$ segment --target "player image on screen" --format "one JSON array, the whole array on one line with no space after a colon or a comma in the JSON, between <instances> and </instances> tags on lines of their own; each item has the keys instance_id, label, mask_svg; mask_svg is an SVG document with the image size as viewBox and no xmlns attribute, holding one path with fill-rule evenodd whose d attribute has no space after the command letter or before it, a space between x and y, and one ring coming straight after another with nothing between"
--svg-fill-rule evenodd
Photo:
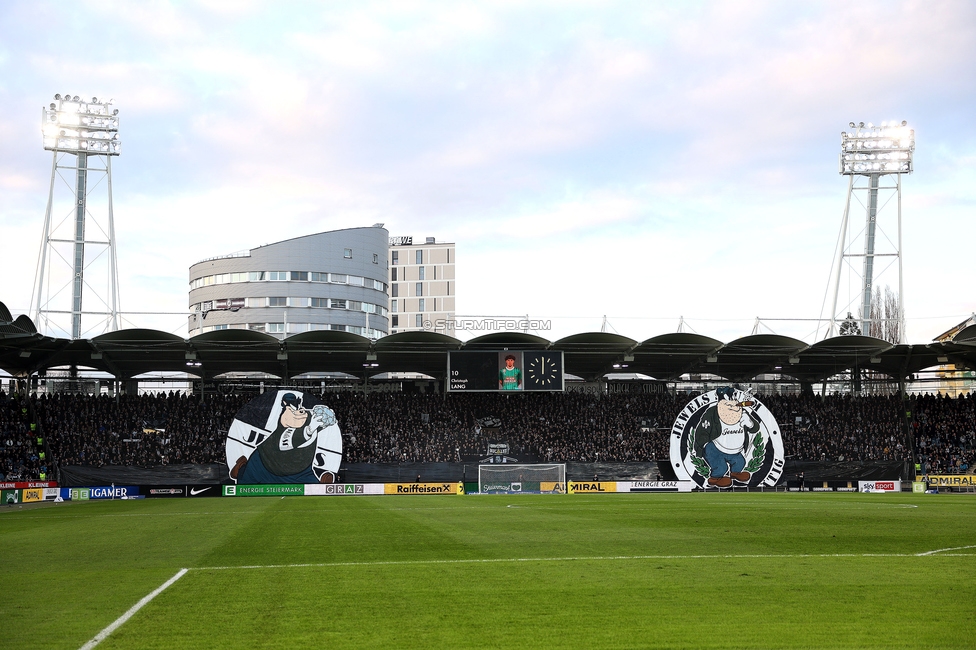
<instances>
[{"instance_id":1,"label":"player image on screen","mask_svg":"<svg viewBox=\"0 0 976 650\"><path fill-rule=\"evenodd\" d=\"M498 374L499 390L522 390L522 371L517 365L518 360L515 355L509 353L504 356L504 364Z\"/></svg>"}]
</instances>

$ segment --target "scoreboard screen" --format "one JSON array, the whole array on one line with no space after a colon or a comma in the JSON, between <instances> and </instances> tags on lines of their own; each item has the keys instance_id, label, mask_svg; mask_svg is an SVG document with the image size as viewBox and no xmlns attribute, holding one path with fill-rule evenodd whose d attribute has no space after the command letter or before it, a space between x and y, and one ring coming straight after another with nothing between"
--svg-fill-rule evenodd
<instances>
[{"instance_id":1,"label":"scoreboard screen","mask_svg":"<svg viewBox=\"0 0 976 650\"><path fill-rule=\"evenodd\" d=\"M519 391L564 391L563 351L463 351L448 352L447 386L448 392L496 392Z\"/></svg>"}]
</instances>

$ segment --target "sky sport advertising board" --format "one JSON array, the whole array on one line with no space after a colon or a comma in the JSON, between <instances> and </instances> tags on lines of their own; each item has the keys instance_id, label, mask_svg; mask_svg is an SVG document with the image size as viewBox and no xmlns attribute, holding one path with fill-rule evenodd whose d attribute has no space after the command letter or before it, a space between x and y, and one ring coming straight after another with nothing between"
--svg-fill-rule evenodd
<instances>
[{"instance_id":1,"label":"sky sport advertising board","mask_svg":"<svg viewBox=\"0 0 976 650\"><path fill-rule=\"evenodd\" d=\"M448 352L447 367L447 391L452 392L528 392L537 391L558 392L564 390L563 353L559 351L462 350Z\"/></svg>"}]
</instances>

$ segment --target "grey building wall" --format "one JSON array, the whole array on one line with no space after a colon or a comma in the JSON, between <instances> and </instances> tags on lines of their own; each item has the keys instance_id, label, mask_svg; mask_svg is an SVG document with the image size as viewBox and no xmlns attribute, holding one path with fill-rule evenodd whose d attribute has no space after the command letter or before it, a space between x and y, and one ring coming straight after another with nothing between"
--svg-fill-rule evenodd
<instances>
[{"instance_id":1,"label":"grey building wall","mask_svg":"<svg viewBox=\"0 0 976 650\"><path fill-rule=\"evenodd\" d=\"M300 237L255 248L246 254L209 259L192 265L189 271L189 304L192 314L188 320L189 335L193 336L213 329L246 328L264 331L280 337L313 329L340 329L374 337L389 333L388 230L377 226L324 232Z\"/></svg>"}]
</instances>

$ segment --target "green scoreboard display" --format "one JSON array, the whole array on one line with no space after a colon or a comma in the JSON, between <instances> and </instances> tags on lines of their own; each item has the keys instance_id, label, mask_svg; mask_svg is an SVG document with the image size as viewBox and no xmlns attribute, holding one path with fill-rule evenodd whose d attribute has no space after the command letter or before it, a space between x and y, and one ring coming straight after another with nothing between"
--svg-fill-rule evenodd
<instances>
[{"instance_id":1,"label":"green scoreboard display","mask_svg":"<svg viewBox=\"0 0 976 650\"><path fill-rule=\"evenodd\" d=\"M448 352L447 386L448 392L496 392L519 391L564 391L564 376L563 353L559 351L489 351L485 350L471 351L463 350Z\"/></svg>"}]
</instances>

